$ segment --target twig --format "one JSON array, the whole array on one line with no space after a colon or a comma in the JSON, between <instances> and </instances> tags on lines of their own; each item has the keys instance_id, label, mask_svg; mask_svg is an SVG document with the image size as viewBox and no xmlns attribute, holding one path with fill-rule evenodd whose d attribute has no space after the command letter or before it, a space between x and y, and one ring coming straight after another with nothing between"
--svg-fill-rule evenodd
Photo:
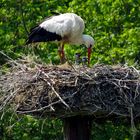
<instances>
[{"instance_id":1,"label":"twig","mask_svg":"<svg viewBox=\"0 0 140 140\"><path fill-rule=\"evenodd\" d=\"M131 122L131 126L132 136L132 140L135 140L135 138L137 130L135 126L133 112L133 108L131 107L128 109L130 110Z\"/></svg>"},{"instance_id":2,"label":"twig","mask_svg":"<svg viewBox=\"0 0 140 140\"><path fill-rule=\"evenodd\" d=\"M49 81L45 79L42 79L47 82L47 83L52 89L57 96L66 107L70 109L69 105L64 101L56 91ZM42 75L43 73L47 78L51 80L47 74L42 71Z\"/></svg>"},{"instance_id":3,"label":"twig","mask_svg":"<svg viewBox=\"0 0 140 140\"><path fill-rule=\"evenodd\" d=\"M19 91L19 88L17 89L9 95L8 96L4 101L2 105L0 107L0 111L7 105L10 103L9 100L13 99L18 91Z\"/></svg>"},{"instance_id":4,"label":"twig","mask_svg":"<svg viewBox=\"0 0 140 140\"><path fill-rule=\"evenodd\" d=\"M17 111L17 113L22 114L32 113L37 112L43 111L48 108L52 106L61 102L63 102L59 99L58 101L53 102L46 106L42 107L38 109L31 110L25 111ZM76 90L76 92L69 96L64 98L64 100L70 98L72 98L77 92Z\"/></svg>"},{"instance_id":5,"label":"twig","mask_svg":"<svg viewBox=\"0 0 140 140\"><path fill-rule=\"evenodd\" d=\"M11 60L11 62L18 66L24 71L26 70L24 68L23 70L23 65L22 65L19 63L18 63L10 57L4 53L5 52L0 51L1 54L6 57L10 60ZM26 68L27 70L27 67Z\"/></svg>"}]
</instances>

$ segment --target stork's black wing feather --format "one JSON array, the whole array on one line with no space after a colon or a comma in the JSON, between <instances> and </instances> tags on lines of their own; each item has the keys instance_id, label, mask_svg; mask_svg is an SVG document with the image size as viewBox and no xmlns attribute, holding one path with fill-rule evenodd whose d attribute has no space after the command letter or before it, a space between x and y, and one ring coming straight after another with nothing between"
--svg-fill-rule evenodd
<instances>
[{"instance_id":1,"label":"stork's black wing feather","mask_svg":"<svg viewBox=\"0 0 140 140\"><path fill-rule=\"evenodd\" d=\"M51 32L48 31L43 28L39 27L41 26L37 26L33 28L32 28L27 41L26 40L26 44L28 44L38 42L42 42L55 41L55 40L59 41L63 38L61 36L55 33Z\"/></svg>"}]
</instances>

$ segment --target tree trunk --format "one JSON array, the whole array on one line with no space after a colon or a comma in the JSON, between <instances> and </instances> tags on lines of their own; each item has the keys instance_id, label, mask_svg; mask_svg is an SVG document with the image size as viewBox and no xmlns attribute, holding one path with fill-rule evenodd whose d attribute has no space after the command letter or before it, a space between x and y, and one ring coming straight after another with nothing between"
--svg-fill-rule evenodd
<instances>
[{"instance_id":1,"label":"tree trunk","mask_svg":"<svg viewBox=\"0 0 140 140\"><path fill-rule=\"evenodd\" d=\"M91 117L89 116L77 116L73 117L66 118L63 120L64 126L64 140L90 140L91 133L92 121Z\"/></svg>"}]
</instances>

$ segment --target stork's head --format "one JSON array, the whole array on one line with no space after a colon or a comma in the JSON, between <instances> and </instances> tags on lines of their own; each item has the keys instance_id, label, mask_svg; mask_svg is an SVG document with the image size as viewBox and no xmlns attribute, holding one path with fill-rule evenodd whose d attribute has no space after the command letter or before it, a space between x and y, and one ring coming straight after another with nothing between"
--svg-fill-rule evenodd
<instances>
[{"instance_id":1,"label":"stork's head","mask_svg":"<svg viewBox=\"0 0 140 140\"><path fill-rule=\"evenodd\" d=\"M89 35L83 35L83 44L85 44L87 48L88 56L88 64L90 64L90 63L91 49L94 44L94 39Z\"/></svg>"}]
</instances>

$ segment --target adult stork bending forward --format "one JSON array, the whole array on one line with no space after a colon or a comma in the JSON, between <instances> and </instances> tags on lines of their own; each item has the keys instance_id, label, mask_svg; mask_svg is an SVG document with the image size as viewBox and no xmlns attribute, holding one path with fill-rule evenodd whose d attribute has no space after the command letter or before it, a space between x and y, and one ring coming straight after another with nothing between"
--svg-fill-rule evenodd
<instances>
[{"instance_id":1,"label":"adult stork bending forward","mask_svg":"<svg viewBox=\"0 0 140 140\"><path fill-rule=\"evenodd\" d=\"M63 63L65 58L64 49L64 44L69 43L67 44L80 45L85 44L87 48L88 56L88 65L90 62L91 48L94 44L94 39L89 35L84 35L83 32L85 27L83 19L79 16L73 13L64 13L66 14L62 14L55 16L53 16L48 18L37 26L31 29L28 39L26 43L27 44L37 42L41 42L56 41L59 43L60 43L58 51L60 56L60 60L62 64Z\"/></svg>"}]
</instances>

